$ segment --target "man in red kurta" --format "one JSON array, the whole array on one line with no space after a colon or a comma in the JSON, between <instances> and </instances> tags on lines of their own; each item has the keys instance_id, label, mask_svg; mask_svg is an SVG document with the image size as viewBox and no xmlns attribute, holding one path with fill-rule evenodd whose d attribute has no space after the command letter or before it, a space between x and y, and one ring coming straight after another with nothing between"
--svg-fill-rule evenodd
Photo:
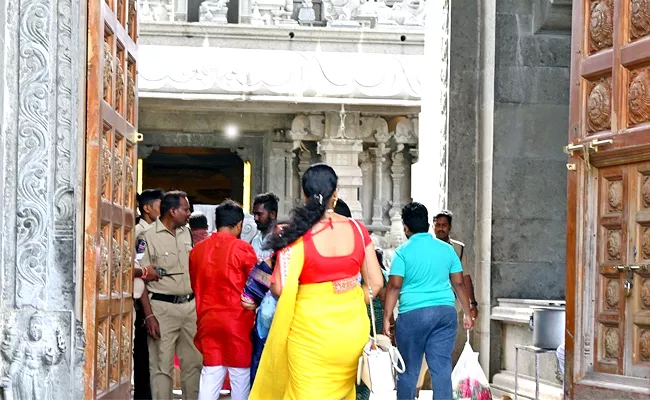
<instances>
[{"instance_id":1,"label":"man in red kurta","mask_svg":"<svg viewBox=\"0 0 650 400\"><path fill-rule=\"evenodd\" d=\"M217 207L215 219L217 231L208 238L198 243L190 253L190 276L192 288L196 298L197 330L194 343L203 356L203 366L200 383L199 400L213 400L218 398L227 372L230 377L233 400L247 399L250 391L250 370L252 351L250 335L254 325L255 313L242 307L240 297L248 276L257 261L255 251L250 244L238 238L241 232L244 215L242 208L232 201L226 201Z\"/></svg>"}]
</instances>

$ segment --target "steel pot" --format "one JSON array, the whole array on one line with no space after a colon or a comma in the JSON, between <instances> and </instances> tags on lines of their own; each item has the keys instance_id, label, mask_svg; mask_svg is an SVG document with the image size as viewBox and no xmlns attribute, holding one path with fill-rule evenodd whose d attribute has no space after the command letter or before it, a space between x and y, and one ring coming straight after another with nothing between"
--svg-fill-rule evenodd
<instances>
[{"instance_id":1,"label":"steel pot","mask_svg":"<svg viewBox=\"0 0 650 400\"><path fill-rule=\"evenodd\" d=\"M533 346L545 349L556 349L564 342L565 334L565 311L564 307L552 306L533 306L533 314L530 318L529 323L530 330L533 331Z\"/></svg>"}]
</instances>

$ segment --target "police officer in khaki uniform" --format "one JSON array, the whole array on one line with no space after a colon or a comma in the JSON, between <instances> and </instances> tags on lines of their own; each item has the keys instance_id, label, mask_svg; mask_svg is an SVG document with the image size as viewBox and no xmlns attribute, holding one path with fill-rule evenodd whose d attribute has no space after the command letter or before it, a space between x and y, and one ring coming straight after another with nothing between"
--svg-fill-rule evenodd
<instances>
[{"instance_id":1,"label":"police officer in khaki uniform","mask_svg":"<svg viewBox=\"0 0 650 400\"><path fill-rule=\"evenodd\" d=\"M435 216L433 221L434 225L434 231L437 238L450 244L456 252L462 264L463 260L464 250L465 245L461 242L450 238L450 234L452 226L453 215L450 211L446 210L439 213ZM469 288L470 312L471 317L475 320L478 315L478 304L475 299L473 283L468 268L463 267L463 274L466 287ZM466 333L461 329L459 329L453 354L455 360L464 346L466 339ZM428 368L425 360L423 360L423 364L418 381L418 391L422 388ZM462 309L458 306L460 322L458 326L462 327Z\"/></svg>"},{"instance_id":2,"label":"police officer in khaki uniform","mask_svg":"<svg viewBox=\"0 0 650 400\"><path fill-rule=\"evenodd\" d=\"M152 265L165 271L160 280L146 283L150 304L145 306L146 324L149 335L148 341L151 378L152 396L154 400L164 400L173 399L173 381L174 355L177 354L180 361L183 399L198 399L202 357L193 343L197 328L196 323L196 306L190 283L189 268L189 254L192 248L192 240L190 231L187 225L190 215L189 203L185 192L173 191L165 194L161 203L161 217L140 235L145 244L144 254L140 262L142 266Z\"/></svg>"}]
</instances>

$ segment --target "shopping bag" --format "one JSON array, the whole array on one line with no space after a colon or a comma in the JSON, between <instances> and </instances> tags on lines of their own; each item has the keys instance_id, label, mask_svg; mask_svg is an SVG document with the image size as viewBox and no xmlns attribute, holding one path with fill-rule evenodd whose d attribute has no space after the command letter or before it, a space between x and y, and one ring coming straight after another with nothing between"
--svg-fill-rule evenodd
<instances>
[{"instance_id":1,"label":"shopping bag","mask_svg":"<svg viewBox=\"0 0 650 400\"><path fill-rule=\"evenodd\" d=\"M469 331L467 331L467 341L455 367L451 375L453 388L453 400L492 400L489 382L482 369L478 360L479 353L474 352L469 342Z\"/></svg>"}]
</instances>

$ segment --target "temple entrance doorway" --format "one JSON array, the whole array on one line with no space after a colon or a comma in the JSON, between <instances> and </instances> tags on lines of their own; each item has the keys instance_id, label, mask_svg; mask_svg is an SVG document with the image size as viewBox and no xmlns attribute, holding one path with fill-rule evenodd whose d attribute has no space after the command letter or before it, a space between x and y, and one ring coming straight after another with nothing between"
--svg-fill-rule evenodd
<instances>
[{"instance_id":1,"label":"temple entrance doorway","mask_svg":"<svg viewBox=\"0 0 650 400\"><path fill-rule=\"evenodd\" d=\"M187 193L191 204L207 204L216 205L228 198L244 204L245 181L244 170L245 164L239 156L228 149L222 148L198 147L157 147L142 163L142 188L161 188L166 191L171 190L181 190Z\"/></svg>"}]
</instances>

